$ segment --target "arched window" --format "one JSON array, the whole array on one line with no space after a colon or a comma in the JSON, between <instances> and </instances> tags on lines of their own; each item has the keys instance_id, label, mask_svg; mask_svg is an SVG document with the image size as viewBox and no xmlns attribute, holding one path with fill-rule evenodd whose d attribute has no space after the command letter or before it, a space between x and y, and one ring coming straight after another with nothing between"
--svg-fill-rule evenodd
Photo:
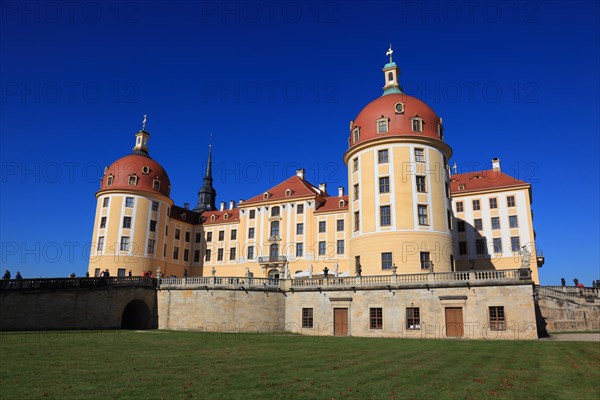
<instances>
[{"instance_id":1,"label":"arched window","mask_svg":"<svg viewBox=\"0 0 600 400\"><path fill-rule=\"evenodd\" d=\"M129 176L128 184L133 186L137 185L138 179L139 178L135 175L130 175L132 176Z\"/></svg>"},{"instance_id":2,"label":"arched window","mask_svg":"<svg viewBox=\"0 0 600 400\"><path fill-rule=\"evenodd\" d=\"M113 179L115 178L111 175L107 177L107 186L111 186L113 183Z\"/></svg>"},{"instance_id":3,"label":"arched window","mask_svg":"<svg viewBox=\"0 0 600 400\"><path fill-rule=\"evenodd\" d=\"M280 208L279 206L275 206L271 208L271 217L279 217L280 215Z\"/></svg>"},{"instance_id":4,"label":"arched window","mask_svg":"<svg viewBox=\"0 0 600 400\"><path fill-rule=\"evenodd\" d=\"M269 250L269 255L271 260L274 261L278 259L279 255L279 245L277 244L271 244Z\"/></svg>"},{"instance_id":5,"label":"arched window","mask_svg":"<svg viewBox=\"0 0 600 400\"><path fill-rule=\"evenodd\" d=\"M388 80L389 82L393 82L394 81L394 77L393 72L389 71L391 72L388 72Z\"/></svg>"},{"instance_id":6,"label":"arched window","mask_svg":"<svg viewBox=\"0 0 600 400\"><path fill-rule=\"evenodd\" d=\"M279 221L272 221L271 224L271 236L278 237L279 237L279 230L280 226Z\"/></svg>"},{"instance_id":7,"label":"arched window","mask_svg":"<svg viewBox=\"0 0 600 400\"><path fill-rule=\"evenodd\" d=\"M156 190L160 190L160 180L156 179L154 179L153 182L153 189Z\"/></svg>"}]
</instances>

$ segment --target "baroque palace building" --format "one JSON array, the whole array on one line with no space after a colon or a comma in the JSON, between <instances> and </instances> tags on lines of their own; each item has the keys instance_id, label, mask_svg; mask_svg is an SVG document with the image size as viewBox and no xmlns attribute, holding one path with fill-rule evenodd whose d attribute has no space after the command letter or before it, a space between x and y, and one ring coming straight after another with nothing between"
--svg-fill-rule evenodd
<instances>
[{"instance_id":1,"label":"baroque palace building","mask_svg":"<svg viewBox=\"0 0 600 400\"><path fill-rule=\"evenodd\" d=\"M176 206L170 196L170 182L167 172L149 154L149 134L144 128L137 133L132 154L122 157L106 168L98 191L89 272L94 277L108 269L111 276L139 275L149 270L155 276L159 268L162 276L242 276L293 278L320 276L362 276L479 270L506 270L529 267L534 282L539 283L537 268L543 264L543 256L537 258L531 208L531 185L501 172L499 159L493 159L491 170L453 174L449 166L452 150L445 140L442 120L426 103L404 93L399 83L399 67L391 59L383 68L385 83L382 96L369 103L350 123L348 146L343 158L348 168L348 195L342 186L330 193L325 182L314 186L305 179L304 170L271 188L261 191L249 200L216 204L217 195L212 178L212 148L209 149L206 173L195 208Z\"/></svg>"}]
</instances>

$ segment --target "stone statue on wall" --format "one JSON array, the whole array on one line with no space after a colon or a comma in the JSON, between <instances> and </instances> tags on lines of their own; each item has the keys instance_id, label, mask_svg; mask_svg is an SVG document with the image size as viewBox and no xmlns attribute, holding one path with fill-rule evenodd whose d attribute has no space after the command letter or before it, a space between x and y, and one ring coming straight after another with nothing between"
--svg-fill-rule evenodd
<instances>
[{"instance_id":1,"label":"stone statue on wall","mask_svg":"<svg viewBox=\"0 0 600 400\"><path fill-rule=\"evenodd\" d=\"M529 268L530 262L531 252L528 251L526 246L524 245L521 250L521 268Z\"/></svg>"},{"instance_id":2,"label":"stone statue on wall","mask_svg":"<svg viewBox=\"0 0 600 400\"><path fill-rule=\"evenodd\" d=\"M156 271L156 275L157 279L161 279L162 277L162 271L160 267L157 267Z\"/></svg>"}]
</instances>

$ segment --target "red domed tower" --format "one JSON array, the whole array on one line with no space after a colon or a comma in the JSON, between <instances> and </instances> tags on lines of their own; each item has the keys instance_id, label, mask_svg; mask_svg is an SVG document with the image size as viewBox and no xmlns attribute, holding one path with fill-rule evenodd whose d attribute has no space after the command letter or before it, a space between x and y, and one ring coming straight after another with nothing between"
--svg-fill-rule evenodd
<instances>
[{"instance_id":1,"label":"red domed tower","mask_svg":"<svg viewBox=\"0 0 600 400\"><path fill-rule=\"evenodd\" d=\"M351 271L361 269L363 274L375 275L391 271L397 266L397 273L418 273L435 270L436 272L451 271L453 267L451 223L452 216L447 162L453 150L444 142L442 120L430 107L420 100L404 93L399 83L399 69L392 59L390 46L390 62L383 67L385 82L383 95L367 105L350 124L349 148L344 155L344 160L348 167L350 218L352 222L350 240Z\"/></svg>"},{"instance_id":2,"label":"red domed tower","mask_svg":"<svg viewBox=\"0 0 600 400\"><path fill-rule=\"evenodd\" d=\"M127 276L131 270L132 276L138 276L144 271L154 271L159 267L165 268L166 262L161 251L167 242L166 231L173 202L169 196L170 190L170 180L164 168L149 156L148 147L149 132L145 131L145 122L142 130L136 133L136 141L132 153L119 159L106 168L102 177L100 190L96 193L97 201L96 213L88 271L92 277L108 269L111 276Z\"/></svg>"}]
</instances>

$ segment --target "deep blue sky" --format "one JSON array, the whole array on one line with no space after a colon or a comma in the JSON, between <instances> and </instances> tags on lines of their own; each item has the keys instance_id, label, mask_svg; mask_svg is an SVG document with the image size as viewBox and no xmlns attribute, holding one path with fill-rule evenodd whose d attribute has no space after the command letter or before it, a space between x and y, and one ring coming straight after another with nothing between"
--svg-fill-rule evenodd
<instances>
[{"instance_id":1,"label":"deep blue sky","mask_svg":"<svg viewBox=\"0 0 600 400\"><path fill-rule=\"evenodd\" d=\"M470 168L488 168L491 157L501 157L503 171L532 182L537 243L547 260L540 274L543 284L559 284L560 277L578 278L587 285L599 277L599 7L597 2L363 2L254 2L250 3L192 2L31 2L3 1L0 5L0 149L2 170L0 199L1 269L20 270L25 277L81 275L86 271L99 180L103 167L131 151L143 114L148 114L151 155L166 168L172 182L172 196L177 204L194 203L201 183L210 131L214 133L215 184L219 201L252 197L293 174L296 167L304 167L311 183L326 181L331 189L347 184L342 155L346 148L349 123L366 104L381 94L386 49L391 41L405 91L428 102L444 120L446 138L455 151L453 157L463 172Z\"/></svg>"}]
</instances>

